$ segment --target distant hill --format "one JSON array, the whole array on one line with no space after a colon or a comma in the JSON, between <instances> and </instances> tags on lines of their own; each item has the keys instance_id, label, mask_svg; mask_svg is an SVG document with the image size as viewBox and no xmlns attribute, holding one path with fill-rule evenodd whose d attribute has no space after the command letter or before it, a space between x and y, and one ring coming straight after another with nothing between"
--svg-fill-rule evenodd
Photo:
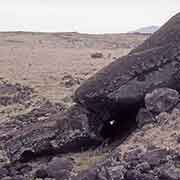
<instances>
[{"instance_id":1,"label":"distant hill","mask_svg":"<svg viewBox=\"0 0 180 180\"><path fill-rule=\"evenodd\" d=\"M129 32L132 33L144 33L147 34L145 33L151 34L157 31L159 28L158 26L147 26L149 27L144 27L136 30L134 31Z\"/></svg>"}]
</instances>

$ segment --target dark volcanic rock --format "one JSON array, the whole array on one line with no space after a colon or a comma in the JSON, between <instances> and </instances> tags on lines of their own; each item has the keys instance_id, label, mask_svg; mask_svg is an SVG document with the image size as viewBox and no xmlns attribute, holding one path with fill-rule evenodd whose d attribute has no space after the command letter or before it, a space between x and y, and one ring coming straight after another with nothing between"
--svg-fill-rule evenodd
<instances>
[{"instance_id":1,"label":"dark volcanic rock","mask_svg":"<svg viewBox=\"0 0 180 180\"><path fill-rule=\"evenodd\" d=\"M52 120L51 116L61 112L64 110L64 106L59 103L52 103L47 100L44 101L37 107L33 107L31 111L29 112L17 114L16 116L12 117L10 117L10 121L5 122L1 123L0 132L0 140L1 142L5 142L14 136L13 134L18 130L19 131L26 129L29 127L33 126L33 124L37 124L39 121L39 128L41 124L42 123L49 121L47 120L51 121Z\"/></svg>"},{"instance_id":2,"label":"dark volcanic rock","mask_svg":"<svg viewBox=\"0 0 180 180\"><path fill-rule=\"evenodd\" d=\"M4 143L4 148L9 158L12 162L20 160L21 161L27 161L33 158L41 156L46 156L58 153L77 152L87 149L90 147L95 146L101 142L96 136L89 131L88 120L87 115L83 109L79 106L74 106L66 112L62 114L57 114L53 116L45 121L40 123L35 123L27 127L22 130L16 131L8 141Z\"/></svg>"},{"instance_id":3,"label":"dark volcanic rock","mask_svg":"<svg viewBox=\"0 0 180 180\"><path fill-rule=\"evenodd\" d=\"M140 128L145 125L145 124L152 123L156 122L155 118L153 116L147 109L141 108L138 113L136 119L138 127Z\"/></svg>"},{"instance_id":4,"label":"dark volcanic rock","mask_svg":"<svg viewBox=\"0 0 180 180\"><path fill-rule=\"evenodd\" d=\"M179 93L175 90L167 88L158 88L160 89L156 89L150 93L148 93L145 97L145 104L147 109L154 114L158 114L162 112L167 112L171 110L176 106L179 101Z\"/></svg>"},{"instance_id":5,"label":"dark volcanic rock","mask_svg":"<svg viewBox=\"0 0 180 180\"><path fill-rule=\"evenodd\" d=\"M151 167L158 166L162 165L160 164L166 164L164 163L168 162L168 158L169 152L163 149L154 149L156 150L151 150L146 152L142 155L140 160L146 162L148 162Z\"/></svg>"},{"instance_id":6,"label":"dark volcanic rock","mask_svg":"<svg viewBox=\"0 0 180 180\"><path fill-rule=\"evenodd\" d=\"M83 107L78 105L74 105L67 111L59 115L58 117L54 118L56 121L56 125L60 131L59 137L58 144L61 148L61 152L76 152L88 149L89 147L93 147L98 145L98 144L102 142L102 139L94 134L91 130L89 123L89 111L88 111L84 108Z\"/></svg>"},{"instance_id":7,"label":"dark volcanic rock","mask_svg":"<svg viewBox=\"0 0 180 180\"><path fill-rule=\"evenodd\" d=\"M37 169L35 172L35 175L33 175L37 178L44 178L48 177L48 174L46 169L42 168L39 168L41 169Z\"/></svg>"},{"instance_id":8,"label":"dark volcanic rock","mask_svg":"<svg viewBox=\"0 0 180 180\"><path fill-rule=\"evenodd\" d=\"M7 169L3 168L0 168L0 179L4 177L8 176L9 173Z\"/></svg>"},{"instance_id":9,"label":"dark volcanic rock","mask_svg":"<svg viewBox=\"0 0 180 180\"><path fill-rule=\"evenodd\" d=\"M180 22L180 15L178 14L164 26L158 31L166 34L167 26L174 30L173 33L167 31L167 34L171 33L169 38L173 40L171 41L159 39L164 42L157 46L153 43L151 48L147 47L145 50L138 53L133 53L119 59L112 63L108 66L103 69L84 83L75 93L75 100L89 110L99 115L98 120L99 126L101 126L103 122L113 120L118 121L121 126L127 125L127 123L129 127L135 121L135 117L140 107L144 107L144 98L145 94L157 88L165 87L174 89L180 91L180 72L180 45L179 34L180 25L175 22ZM104 114L109 112L109 117L104 120ZM158 38L159 33L155 33L152 39ZM96 123L94 129L97 129L98 125ZM152 38L147 41L151 42ZM101 115L99 114L101 111Z\"/></svg>"},{"instance_id":10,"label":"dark volcanic rock","mask_svg":"<svg viewBox=\"0 0 180 180\"><path fill-rule=\"evenodd\" d=\"M155 121L149 111L157 113L164 111L168 111L178 103L179 95L176 90L180 92L180 15L179 13L141 46L136 49L126 56L119 59L112 63L82 85L75 93L75 101L78 103L65 112L57 113L60 109L52 108L50 111L51 106L47 105L41 109L32 111L26 116L20 116L15 119L20 121L25 118L33 122L26 126L14 130L7 140L3 141L3 148L10 160L10 168L0 169L5 179L7 170L11 179L24 178L29 172L34 170L34 163L36 171L34 176L45 178L80 180L176 180L180 179L180 173L177 161L179 157L177 151L180 149L171 147L164 148L167 142L162 141L162 133L170 142L176 136L176 132L172 133L173 126L178 128L178 124L173 121L168 127L172 126L170 135L166 136L160 123L156 127L155 135L151 131L152 137L145 137L145 130L138 129L134 138L130 137L128 142L117 148L104 160L86 170L71 178L74 172L73 163L66 159L57 157L59 153L78 152L98 145L106 138L120 135L120 143L122 136L127 136L127 132L138 125L140 127L147 123ZM23 103L24 100L29 99L32 93L15 93L13 102ZM5 95L1 100L0 104L6 105L10 104L12 99L7 99ZM151 143L152 138L157 138L157 142ZM154 92L145 97L145 95L150 92ZM16 90L11 89L10 94ZM37 167L42 167L45 169L37 169ZM146 104L147 110L143 109ZM4 89L0 87L1 92ZM39 118L42 120L36 122ZM157 108L154 103L158 104ZM174 90L167 89L170 88Z\"/></svg>"},{"instance_id":11,"label":"dark volcanic rock","mask_svg":"<svg viewBox=\"0 0 180 180\"><path fill-rule=\"evenodd\" d=\"M154 176L150 174L142 174L140 171L136 170L131 170L127 172L126 177L125 179L128 180L156 180L158 179Z\"/></svg>"},{"instance_id":12,"label":"dark volcanic rock","mask_svg":"<svg viewBox=\"0 0 180 180\"><path fill-rule=\"evenodd\" d=\"M173 166L172 167L166 168L161 168L159 178L161 180L179 180L180 178L180 170L177 168Z\"/></svg>"},{"instance_id":13,"label":"dark volcanic rock","mask_svg":"<svg viewBox=\"0 0 180 180\"><path fill-rule=\"evenodd\" d=\"M98 163L96 166L92 167L87 170L82 172L77 176L71 179L76 180L85 180L83 179L90 180L162 180L167 179L178 180L180 171L175 166L175 162L176 156L174 152L169 151L162 149L158 149L148 150L143 149L139 150L140 149L135 149L130 152L130 155L128 151L124 157L120 155L120 154L116 152L112 153L110 157L103 161ZM131 157L132 158L127 158L127 157ZM134 153L133 158L132 156Z\"/></svg>"},{"instance_id":14,"label":"dark volcanic rock","mask_svg":"<svg viewBox=\"0 0 180 180\"><path fill-rule=\"evenodd\" d=\"M70 88L75 85L80 84L80 80L76 78L75 78L71 75L65 75L62 79L63 82L66 88Z\"/></svg>"},{"instance_id":15,"label":"dark volcanic rock","mask_svg":"<svg viewBox=\"0 0 180 180\"><path fill-rule=\"evenodd\" d=\"M31 97L33 92L33 89L26 86L23 86L19 84L11 84L7 82L0 82L0 105L2 106L6 106L11 105L16 103L23 104L28 100L30 100Z\"/></svg>"},{"instance_id":16,"label":"dark volcanic rock","mask_svg":"<svg viewBox=\"0 0 180 180\"><path fill-rule=\"evenodd\" d=\"M82 172L77 176L72 178L72 180L107 180L124 180L125 175L127 171L126 167L124 166L123 162L119 161L119 155L118 153L114 156L112 156L108 158L104 161L99 163L94 167L93 167L88 170Z\"/></svg>"},{"instance_id":17,"label":"dark volcanic rock","mask_svg":"<svg viewBox=\"0 0 180 180\"><path fill-rule=\"evenodd\" d=\"M48 163L47 169L48 177L52 177L58 180L60 179L63 180L69 179L68 178L70 175L70 173L73 167L73 165L71 161L67 159L63 158L54 157L51 161L51 162Z\"/></svg>"},{"instance_id":18,"label":"dark volcanic rock","mask_svg":"<svg viewBox=\"0 0 180 180\"><path fill-rule=\"evenodd\" d=\"M91 53L91 58L95 58L95 59L99 58L103 58L103 54L99 52L97 52L92 54Z\"/></svg>"},{"instance_id":19,"label":"dark volcanic rock","mask_svg":"<svg viewBox=\"0 0 180 180\"><path fill-rule=\"evenodd\" d=\"M17 130L10 140L4 143L4 148L8 156L11 161L18 161L16 160L26 161L30 160L35 157L36 154L41 154L41 152L46 152L48 155L48 151L52 153L53 153L54 150L52 145L51 144L51 140L52 140L57 136L58 130L51 125L47 125L37 124L28 128L24 128L24 130L18 131Z\"/></svg>"},{"instance_id":20,"label":"dark volcanic rock","mask_svg":"<svg viewBox=\"0 0 180 180\"><path fill-rule=\"evenodd\" d=\"M13 118L15 123L20 126L22 127L26 127L30 125L39 121L43 122L43 120L46 121L46 120L51 118L52 115L59 113L65 110L64 106L62 104L58 103L51 103L51 102L47 100L44 102L38 107L33 108L30 112L24 114L18 115Z\"/></svg>"}]
</instances>

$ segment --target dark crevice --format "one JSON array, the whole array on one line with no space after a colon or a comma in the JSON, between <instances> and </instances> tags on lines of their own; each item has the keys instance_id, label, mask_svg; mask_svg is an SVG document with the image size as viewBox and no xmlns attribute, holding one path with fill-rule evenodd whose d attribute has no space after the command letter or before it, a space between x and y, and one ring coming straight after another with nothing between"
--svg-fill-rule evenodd
<instances>
[{"instance_id":1,"label":"dark crevice","mask_svg":"<svg viewBox=\"0 0 180 180\"><path fill-rule=\"evenodd\" d=\"M44 157L48 157L58 154L58 151L54 149L47 149L45 150L44 150L38 153L34 153L34 152L30 150L24 151L21 155L21 157L19 161L23 163L28 162L32 160L33 160Z\"/></svg>"},{"instance_id":2,"label":"dark crevice","mask_svg":"<svg viewBox=\"0 0 180 180\"><path fill-rule=\"evenodd\" d=\"M27 150L22 153L19 161L23 163L28 162L32 160L35 160L43 157L47 157L56 156L61 154L72 153L76 153L85 151L91 148L95 148L100 145L100 141L98 141L90 140L89 138L85 137L84 138L80 138L70 142L62 147L60 147L56 149L52 147L46 147L48 148L41 151L35 153L31 150Z\"/></svg>"},{"instance_id":3,"label":"dark crevice","mask_svg":"<svg viewBox=\"0 0 180 180\"><path fill-rule=\"evenodd\" d=\"M141 107L144 107L144 102L143 102L127 106L122 108L121 106L116 105L115 108L111 109L110 114L110 116L108 120L104 122L103 126L102 126L100 134L105 139L110 139L111 142L118 140L124 139L126 137L130 134L135 130L137 126L136 117L138 112Z\"/></svg>"},{"instance_id":4,"label":"dark crevice","mask_svg":"<svg viewBox=\"0 0 180 180\"><path fill-rule=\"evenodd\" d=\"M92 141L90 138L84 137L85 138L80 137L82 138L77 139L74 141L69 142L68 144L63 146L64 147L60 149L59 153L63 153L63 154L71 152L72 153L77 153L86 151L90 149L90 148L93 149L100 145L101 143L100 141L96 141L92 139Z\"/></svg>"},{"instance_id":5,"label":"dark crevice","mask_svg":"<svg viewBox=\"0 0 180 180\"><path fill-rule=\"evenodd\" d=\"M21 156L20 162L26 162L32 160L34 156L34 153L32 151L28 150L26 151L24 151Z\"/></svg>"},{"instance_id":6,"label":"dark crevice","mask_svg":"<svg viewBox=\"0 0 180 180\"><path fill-rule=\"evenodd\" d=\"M97 125L94 125L95 129L99 131L99 135L101 136L102 140L105 139L104 140L108 139L108 143L119 142L123 142L126 137L127 137L136 129L137 125L136 120L136 116L138 112L141 107L144 107L144 101L142 102L137 102L134 104L123 105L122 107L122 104L115 104L111 105L109 101L108 108L106 105L106 109L105 109L101 111L103 112L98 114L98 118L93 116L91 118L100 120L99 121L99 123L97 120ZM40 158L45 156L49 156L50 157L54 155L70 152L74 152L74 153L88 150L90 148L95 148L99 146L102 142L103 141L97 141L96 143L93 139L92 141L88 138L83 137L85 138L75 139L77 140L73 142L73 141L69 142L66 146L56 149L52 147L47 147L46 150L41 151L38 153L34 153L33 151L29 150L24 151L21 155L21 157L20 161L22 162L26 162ZM91 115L96 113L91 111ZM98 128L100 124L101 128Z\"/></svg>"}]
</instances>

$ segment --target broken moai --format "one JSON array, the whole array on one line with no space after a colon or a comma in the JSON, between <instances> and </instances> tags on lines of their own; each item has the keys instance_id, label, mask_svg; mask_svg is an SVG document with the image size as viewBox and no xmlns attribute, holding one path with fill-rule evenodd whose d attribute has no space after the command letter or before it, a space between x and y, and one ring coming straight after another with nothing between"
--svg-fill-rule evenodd
<instances>
[{"instance_id":1,"label":"broken moai","mask_svg":"<svg viewBox=\"0 0 180 180\"><path fill-rule=\"evenodd\" d=\"M92 130L98 133L99 130L105 131L104 134L109 131L112 121L116 123L119 129L114 130L120 132L127 131L130 127L135 125L135 118L140 107L144 107L144 100L145 94L157 88L165 87L174 89L180 91L180 25L180 14L176 15L164 25L164 26L141 45L135 49L126 56L120 58L110 64L88 80L75 92L75 101L96 115L95 121L90 119L90 123ZM106 127L101 127L104 123ZM109 128L107 125L109 122Z\"/></svg>"}]
</instances>

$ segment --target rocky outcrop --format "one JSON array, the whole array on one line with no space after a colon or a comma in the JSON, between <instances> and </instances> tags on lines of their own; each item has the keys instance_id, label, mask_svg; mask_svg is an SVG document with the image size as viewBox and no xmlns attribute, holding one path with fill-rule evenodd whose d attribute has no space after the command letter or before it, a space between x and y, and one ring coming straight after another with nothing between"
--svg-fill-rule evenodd
<instances>
[{"instance_id":1,"label":"rocky outcrop","mask_svg":"<svg viewBox=\"0 0 180 180\"><path fill-rule=\"evenodd\" d=\"M149 123L159 123L158 120L157 115L162 114L160 113L170 112L175 108L179 109L179 100L180 102L179 93L175 90L167 88L160 88L154 90L150 93L146 94L145 99L145 107L147 108L141 108L138 113L136 117L137 126L140 127L140 128Z\"/></svg>"},{"instance_id":2,"label":"rocky outcrop","mask_svg":"<svg viewBox=\"0 0 180 180\"><path fill-rule=\"evenodd\" d=\"M179 149L178 133L180 129L179 116L180 112L174 109L172 113L164 115L163 123L159 123L150 126L145 125L144 127L133 132L131 136L112 152L103 160L99 162L95 165L87 169L77 173L75 170L77 164L76 163L73 158L68 157L64 157L61 155L57 156L57 154L51 155L45 154L44 158L39 156L33 158L33 162L16 162L12 164L3 166L0 169L2 173L1 177L7 177L7 176L20 178L25 179L25 173L27 178L30 174L31 179L35 178L52 178L52 180L66 179L71 180L85 180L83 179L92 180L106 180L119 179L123 180L140 179L151 180L173 179L177 180L180 178L179 163ZM162 119L162 113L156 117L159 122L159 119Z\"/></svg>"},{"instance_id":3,"label":"rocky outcrop","mask_svg":"<svg viewBox=\"0 0 180 180\"><path fill-rule=\"evenodd\" d=\"M164 26L147 41L151 44L143 51L139 51L138 53L131 53L128 55L117 60L106 67L99 72L93 77L86 81L75 93L75 100L90 111L97 114L98 120L94 126L94 130L97 131L97 127L102 126L103 123L112 121L113 120L118 123L122 128L117 131L122 131L127 128L126 125L130 126L134 123L136 115L139 109L144 106L144 98L147 93L157 88L165 87L174 89L180 92L179 80L180 82L180 52L179 25L180 17L178 13ZM159 34L164 34L165 40L160 37L160 44L158 45L152 41L159 38ZM106 116L103 114L109 114ZM166 38L166 33L168 37Z\"/></svg>"},{"instance_id":4,"label":"rocky outcrop","mask_svg":"<svg viewBox=\"0 0 180 180\"><path fill-rule=\"evenodd\" d=\"M147 110L148 109L142 108L141 108L138 113L136 117L137 126L140 128L147 124L151 123L155 123L156 121L156 120L152 113Z\"/></svg>"},{"instance_id":5,"label":"rocky outcrop","mask_svg":"<svg viewBox=\"0 0 180 180\"><path fill-rule=\"evenodd\" d=\"M22 85L17 83L15 84L10 84L9 82L5 81L1 81L0 84L0 106L6 106L14 104L23 104L32 98L33 90L33 89L26 86L22 86Z\"/></svg>"},{"instance_id":6,"label":"rocky outcrop","mask_svg":"<svg viewBox=\"0 0 180 180\"><path fill-rule=\"evenodd\" d=\"M148 111L149 111L154 114L158 114L162 112L167 112L171 110L178 104L179 100L179 93L175 90L167 88L158 88L160 89L156 89L150 93L146 94L145 99L145 105Z\"/></svg>"},{"instance_id":7,"label":"rocky outcrop","mask_svg":"<svg viewBox=\"0 0 180 180\"><path fill-rule=\"evenodd\" d=\"M73 168L73 161L69 159L66 158L54 157L51 161L42 167L40 167L35 170L34 177L39 178L43 178L41 179L48 178L49 178L65 180L69 179L71 172Z\"/></svg>"},{"instance_id":8,"label":"rocky outcrop","mask_svg":"<svg viewBox=\"0 0 180 180\"><path fill-rule=\"evenodd\" d=\"M59 153L77 152L82 151L91 147L96 146L103 140L96 138L98 137L91 133L89 129L87 115L87 111L78 106L74 106L66 112L57 114L50 117L45 121L38 123L34 123L20 130L15 131L11 136L4 144L4 148L9 158L12 162L19 161L28 161L38 156L46 156Z\"/></svg>"},{"instance_id":9,"label":"rocky outcrop","mask_svg":"<svg viewBox=\"0 0 180 180\"><path fill-rule=\"evenodd\" d=\"M160 113L156 118L156 123L152 122L148 122L151 124L146 124L140 129L138 129L130 135L128 139L127 139L112 152L110 154L107 158L86 170L81 172L78 176L71 178L74 180L85 180L83 179L92 180L114 180L118 179L123 180L165 180L163 179L177 180L180 178L179 161L180 154L179 153L179 137L180 123L179 119L180 111L175 109L170 113Z\"/></svg>"},{"instance_id":10,"label":"rocky outcrop","mask_svg":"<svg viewBox=\"0 0 180 180\"><path fill-rule=\"evenodd\" d=\"M142 150L143 149L134 149L122 156L122 155L118 153L114 153L113 155L104 161L95 166L95 167L81 173L76 177L72 180L85 180L83 179L90 180L117 180L115 179L122 180L130 180L134 179L141 180L158 180L167 179L178 180L180 177L180 171L177 165L179 157L179 155L174 152L166 151L168 150L155 148L150 150L146 149Z\"/></svg>"}]
</instances>

